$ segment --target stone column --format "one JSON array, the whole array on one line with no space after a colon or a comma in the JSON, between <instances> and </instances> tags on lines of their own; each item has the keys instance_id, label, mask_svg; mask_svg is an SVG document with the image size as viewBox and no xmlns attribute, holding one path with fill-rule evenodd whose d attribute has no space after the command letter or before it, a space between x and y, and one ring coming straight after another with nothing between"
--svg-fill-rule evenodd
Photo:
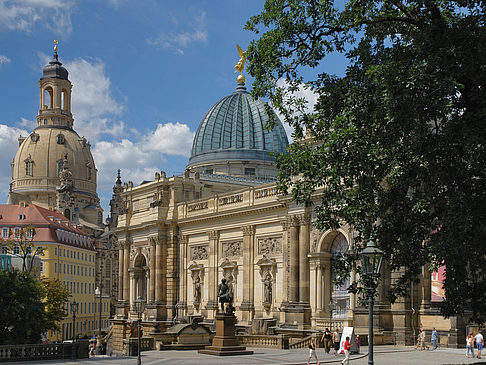
<instances>
[{"instance_id":1,"label":"stone column","mask_svg":"<svg viewBox=\"0 0 486 365\"><path fill-rule=\"evenodd\" d=\"M155 299L155 287L156 265L156 240L152 237L149 238L150 248L150 262L149 266L150 268L150 279L148 298L149 303L153 303Z\"/></svg>"},{"instance_id":2,"label":"stone column","mask_svg":"<svg viewBox=\"0 0 486 365\"><path fill-rule=\"evenodd\" d=\"M243 238L243 299L239 308L243 311L243 319L248 321L252 320L254 308L254 237L255 230L254 226L242 226Z\"/></svg>"},{"instance_id":3,"label":"stone column","mask_svg":"<svg viewBox=\"0 0 486 365\"><path fill-rule=\"evenodd\" d=\"M299 223L300 227L299 232L299 301L302 303L309 304L310 300L309 284L310 280L309 273L309 263L307 255L308 255L310 249L309 224L310 220L308 214L304 214L299 217Z\"/></svg>"},{"instance_id":4,"label":"stone column","mask_svg":"<svg viewBox=\"0 0 486 365\"><path fill-rule=\"evenodd\" d=\"M118 265L118 301L122 301L123 299L123 291L124 273L125 275L124 266L124 249L125 241L119 241L118 244L119 251L118 256L119 254L118 260L119 258Z\"/></svg>"},{"instance_id":5,"label":"stone column","mask_svg":"<svg viewBox=\"0 0 486 365\"><path fill-rule=\"evenodd\" d=\"M187 254L188 236L186 235L182 235L179 240L180 258L179 256L180 264L180 270L179 293L179 306L183 311L182 315L187 315L187 303L188 283L188 279L189 271L187 267L186 258Z\"/></svg>"},{"instance_id":6,"label":"stone column","mask_svg":"<svg viewBox=\"0 0 486 365\"><path fill-rule=\"evenodd\" d=\"M162 241L160 237L156 237L158 238L154 238L156 242L155 251L155 301L158 305L162 302L163 290L163 276L162 278L163 270L163 250Z\"/></svg>"},{"instance_id":7,"label":"stone column","mask_svg":"<svg viewBox=\"0 0 486 365\"><path fill-rule=\"evenodd\" d=\"M317 292L316 297L317 295L316 306L316 312L318 313L322 312L322 287L323 283L322 276L322 267L320 263L317 263L316 268L316 280Z\"/></svg>"},{"instance_id":8,"label":"stone column","mask_svg":"<svg viewBox=\"0 0 486 365\"><path fill-rule=\"evenodd\" d=\"M289 287L289 302L294 302L294 303L299 301L299 222L296 216L290 216L290 255L289 260L290 264Z\"/></svg>"},{"instance_id":9,"label":"stone column","mask_svg":"<svg viewBox=\"0 0 486 365\"><path fill-rule=\"evenodd\" d=\"M288 286L289 279L289 261L288 229L289 225L287 219L284 219L279 222L282 226L282 231L283 235L282 240L283 265L283 272L282 295L282 302L284 306L289 300L288 296L289 294L289 284Z\"/></svg>"},{"instance_id":10,"label":"stone column","mask_svg":"<svg viewBox=\"0 0 486 365\"><path fill-rule=\"evenodd\" d=\"M129 301L129 290L130 286L129 279L129 274L128 274L130 263L130 242L128 239L126 242L125 240L124 251L124 256L123 254L124 259L123 272L124 270L123 281L123 300L128 301Z\"/></svg>"},{"instance_id":11,"label":"stone column","mask_svg":"<svg viewBox=\"0 0 486 365\"><path fill-rule=\"evenodd\" d=\"M431 273L428 269L428 264L427 264L423 266L423 270L422 291L422 305L429 305L431 301Z\"/></svg>"},{"instance_id":12,"label":"stone column","mask_svg":"<svg viewBox=\"0 0 486 365\"><path fill-rule=\"evenodd\" d=\"M208 247L208 299L206 306L207 309L217 310L218 306L217 296L218 278L218 264L218 251L219 231L216 230L208 232L208 238L209 242Z\"/></svg>"},{"instance_id":13,"label":"stone column","mask_svg":"<svg viewBox=\"0 0 486 365\"><path fill-rule=\"evenodd\" d=\"M132 310L134 302L134 301L137 297L137 282L135 272L131 268L127 277L129 276L130 284L129 303L129 310Z\"/></svg>"}]
</instances>

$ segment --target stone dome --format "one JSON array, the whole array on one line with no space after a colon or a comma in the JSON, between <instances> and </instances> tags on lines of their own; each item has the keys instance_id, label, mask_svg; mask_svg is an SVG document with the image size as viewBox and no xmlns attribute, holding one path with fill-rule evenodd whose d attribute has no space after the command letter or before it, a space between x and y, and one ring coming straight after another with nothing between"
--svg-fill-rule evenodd
<instances>
[{"instance_id":1,"label":"stone dome","mask_svg":"<svg viewBox=\"0 0 486 365\"><path fill-rule=\"evenodd\" d=\"M61 62L58 60L58 56L56 52L53 59L43 68L43 78L57 78L65 80L68 80L68 73L67 69L63 67Z\"/></svg>"},{"instance_id":2,"label":"stone dome","mask_svg":"<svg viewBox=\"0 0 486 365\"><path fill-rule=\"evenodd\" d=\"M67 156L74 185L79 194L96 197L96 171L93 157L90 150L90 145L85 138L81 138L72 128L53 127L49 128L38 127L26 138L21 142L13 161L12 172L13 191L17 193L26 193L45 190L55 192L59 182L59 176L63 166L63 159Z\"/></svg>"},{"instance_id":3,"label":"stone dome","mask_svg":"<svg viewBox=\"0 0 486 365\"><path fill-rule=\"evenodd\" d=\"M270 131L264 129L269 118L265 110L264 102L259 99L254 99L247 91L244 83L239 83L235 92L223 98L211 107L200 124L194 139L188 168L217 161L233 161L237 160L275 162L275 157L269 153L283 153L288 145L288 139L282 124L275 114L276 126Z\"/></svg>"}]
</instances>

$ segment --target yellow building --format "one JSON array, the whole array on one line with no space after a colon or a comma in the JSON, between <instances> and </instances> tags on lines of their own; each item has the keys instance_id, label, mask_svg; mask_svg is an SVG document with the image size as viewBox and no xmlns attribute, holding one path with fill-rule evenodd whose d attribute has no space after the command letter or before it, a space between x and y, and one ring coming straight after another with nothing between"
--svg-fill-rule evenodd
<instances>
[{"instance_id":1,"label":"yellow building","mask_svg":"<svg viewBox=\"0 0 486 365\"><path fill-rule=\"evenodd\" d=\"M100 327L99 321L100 307L100 296L96 294L95 278L96 276L94 243L88 234L61 214L38 206L21 202L17 205L0 205L0 230L4 239L9 238L9 233L24 228L32 226L36 229L33 239L33 253L41 246L44 253L40 256L41 262L41 276L52 279L57 279L65 285L72 294L67 309L68 316L60 323L61 331L48 331L47 341L60 341L73 338L73 316L71 303L78 303L75 325L75 333L76 337L92 336ZM109 297L101 296L101 328L107 327L109 314ZM15 256L18 252L18 247L14 247L11 253L7 247L2 247L2 254L9 254Z\"/></svg>"}]
</instances>

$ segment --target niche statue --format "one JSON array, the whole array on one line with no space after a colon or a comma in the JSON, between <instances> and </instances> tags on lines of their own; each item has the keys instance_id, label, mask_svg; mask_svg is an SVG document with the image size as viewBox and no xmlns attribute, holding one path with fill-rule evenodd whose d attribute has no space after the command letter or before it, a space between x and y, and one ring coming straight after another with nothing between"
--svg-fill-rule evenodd
<instances>
[{"instance_id":1,"label":"niche statue","mask_svg":"<svg viewBox=\"0 0 486 365\"><path fill-rule=\"evenodd\" d=\"M229 288L227 284L226 285L226 280L227 279L223 278L218 286L218 297L219 301L221 304L221 311L225 313L224 304L228 302L228 306L225 312L230 314L234 312L234 308L232 304L233 302L233 298Z\"/></svg>"}]
</instances>

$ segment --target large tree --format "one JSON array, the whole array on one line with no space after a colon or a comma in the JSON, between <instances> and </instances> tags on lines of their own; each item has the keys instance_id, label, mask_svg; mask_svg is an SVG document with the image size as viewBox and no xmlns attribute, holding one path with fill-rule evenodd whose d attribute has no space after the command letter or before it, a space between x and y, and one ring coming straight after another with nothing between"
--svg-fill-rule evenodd
<instances>
[{"instance_id":1,"label":"large tree","mask_svg":"<svg viewBox=\"0 0 486 365\"><path fill-rule=\"evenodd\" d=\"M339 6L330 1L314 0L267 0L261 13L248 21L246 28L259 34L259 38L251 43L248 51L249 71L255 78L253 92L255 96L267 97L295 129L295 138L299 139L306 132L313 137L291 145L288 154L279 157L279 188L300 203L316 204L317 226L322 229L333 228L347 222L358 232L357 251L371 238L385 251L390 270L402 271L401 279L394 282L390 296L392 300L409 292L410 281L416 280L425 265L429 270L445 264L446 274L444 285L446 297L441 307L443 315L449 316L471 311L476 319L482 321L486 318L486 178L486 58L485 3L481 1L353 0ZM344 74L339 76L326 73L326 55L340 53L348 66ZM306 86L319 95L314 109L308 112L304 101L291 93ZM322 200L315 202L313 193L322 186Z\"/></svg>"}]
</instances>

